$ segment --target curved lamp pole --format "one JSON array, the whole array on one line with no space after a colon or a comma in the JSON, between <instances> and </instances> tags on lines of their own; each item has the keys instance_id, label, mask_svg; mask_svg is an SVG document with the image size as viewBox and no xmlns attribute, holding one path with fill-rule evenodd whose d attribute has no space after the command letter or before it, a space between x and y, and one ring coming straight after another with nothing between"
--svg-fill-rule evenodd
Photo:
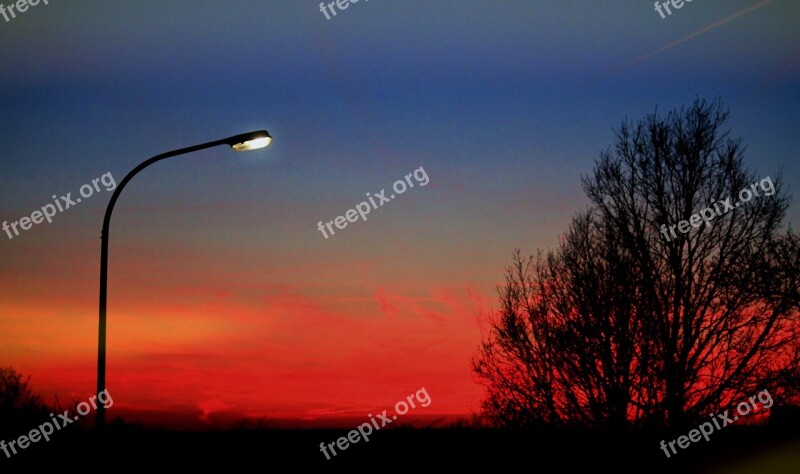
<instances>
[{"instance_id":1,"label":"curved lamp pole","mask_svg":"<svg viewBox=\"0 0 800 474\"><path fill-rule=\"evenodd\" d=\"M247 151L266 147L273 140L267 131L261 130L176 150L157 155L145 161L128 173L116 188L111 197L105 213L101 236L101 258L100 281L99 320L98 358L97 375L97 394L105 390L106 332L107 274L108 258L108 246L110 219L116 202L123 189L132 178L141 171L152 164L165 159L221 145L227 145L236 151ZM95 422L97 428L102 428L105 424L105 407L101 404L97 406Z\"/></svg>"}]
</instances>

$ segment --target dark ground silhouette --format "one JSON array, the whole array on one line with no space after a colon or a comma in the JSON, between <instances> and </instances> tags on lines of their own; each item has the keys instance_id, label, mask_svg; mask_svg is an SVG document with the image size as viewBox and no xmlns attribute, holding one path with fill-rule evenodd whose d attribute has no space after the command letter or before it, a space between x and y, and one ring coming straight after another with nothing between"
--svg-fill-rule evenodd
<instances>
[{"instance_id":1,"label":"dark ground silhouette","mask_svg":"<svg viewBox=\"0 0 800 474\"><path fill-rule=\"evenodd\" d=\"M651 432L514 431L490 429L392 429L380 432L367 443L357 443L328 461L319 450L320 441L329 442L345 434L347 430L279 430L184 432L154 431L115 426L110 427L102 434L77 428L71 432L61 432L47 443L39 442L9 459L0 459L0 468L7 472L18 472L31 467L71 466L83 467L95 472L120 466L136 468L173 468L185 473L187 469L221 467L228 473L233 468L256 467L283 472L291 468L309 467L316 473L323 469L338 472L358 468L375 471L406 469L429 472L435 469L486 468L496 472L517 467L534 472L543 472L609 469L613 472L728 472L713 470L726 466L736 466L750 459L758 459L771 450L790 450L800 454L800 435L795 424L782 429L773 426L731 427L714 434L710 441L695 443L668 460L659 447L659 440L678 436Z\"/></svg>"}]
</instances>

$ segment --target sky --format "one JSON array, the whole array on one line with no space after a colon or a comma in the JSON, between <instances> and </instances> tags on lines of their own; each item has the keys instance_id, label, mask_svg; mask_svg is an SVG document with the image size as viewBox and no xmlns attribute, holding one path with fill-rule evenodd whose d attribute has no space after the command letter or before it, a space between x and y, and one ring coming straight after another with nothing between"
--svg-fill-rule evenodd
<instances>
[{"instance_id":1,"label":"sky","mask_svg":"<svg viewBox=\"0 0 800 474\"><path fill-rule=\"evenodd\" d=\"M13 223L70 193L74 201L83 185L106 176L82 201L27 230L0 232L0 364L30 375L32 388L47 399L84 400L95 391L101 225L112 187L140 162L159 153L264 128L275 138L268 148L242 154L218 147L160 162L141 173L124 189L112 216L109 263L107 387L115 402L108 415L173 424L176 414L201 425L219 418L266 418L314 422L365 415L425 388L433 401L417 415L468 416L479 409L483 391L469 365L489 327L485 318L498 307L496 289L516 247L525 255L556 246L573 216L590 204L580 185L622 121L691 104L695 98L721 98L731 112L730 131L747 145L745 161L761 177L781 172L791 195L800 186L800 3L792 0L694 1L662 18L649 1L576 1L361 0L327 20L316 1L195 0L115 2L49 0L0 23L0 220ZM326 238L318 228L368 199L408 176L415 186ZM788 211L787 223L798 228L798 204Z\"/></svg>"}]
</instances>

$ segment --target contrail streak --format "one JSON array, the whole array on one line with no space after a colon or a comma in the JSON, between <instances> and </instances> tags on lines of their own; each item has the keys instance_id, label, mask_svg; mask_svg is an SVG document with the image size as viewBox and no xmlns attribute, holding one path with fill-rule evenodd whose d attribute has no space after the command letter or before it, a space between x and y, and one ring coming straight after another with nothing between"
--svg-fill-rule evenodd
<instances>
[{"instance_id":1,"label":"contrail streak","mask_svg":"<svg viewBox=\"0 0 800 474\"><path fill-rule=\"evenodd\" d=\"M728 16L716 22L653 51L634 59L605 72L598 76L584 83L585 85L618 71L623 70L663 52L698 36L709 31L719 27L741 16L756 10L762 8L776 0L764 0Z\"/></svg>"}]
</instances>

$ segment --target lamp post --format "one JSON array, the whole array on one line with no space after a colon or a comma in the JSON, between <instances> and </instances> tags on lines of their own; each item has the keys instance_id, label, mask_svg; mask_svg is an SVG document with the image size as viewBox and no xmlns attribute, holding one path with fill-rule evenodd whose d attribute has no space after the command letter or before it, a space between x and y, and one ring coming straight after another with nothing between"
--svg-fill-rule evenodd
<instances>
[{"instance_id":1,"label":"lamp post","mask_svg":"<svg viewBox=\"0 0 800 474\"><path fill-rule=\"evenodd\" d=\"M112 211L119 196L126 185L133 177L145 168L156 162L169 158L221 145L227 145L236 151L247 151L266 147L273 140L267 131L261 130L176 150L157 155L143 162L127 174L117 187L111 197L105 213L101 236L101 257L100 280L99 313L98 361L97 370L97 394L105 390L106 332L107 276L109 230ZM95 426L99 429L105 426L105 407L101 404L96 408Z\"/></svg>"}]
</instances>

